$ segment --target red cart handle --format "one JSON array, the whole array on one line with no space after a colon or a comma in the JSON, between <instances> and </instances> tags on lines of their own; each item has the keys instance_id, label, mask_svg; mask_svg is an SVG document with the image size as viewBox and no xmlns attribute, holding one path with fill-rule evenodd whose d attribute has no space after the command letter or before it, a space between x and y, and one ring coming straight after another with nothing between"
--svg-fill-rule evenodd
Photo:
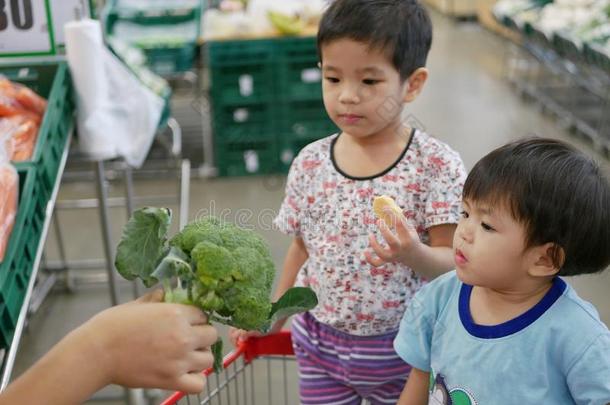
<instances>
[{"instance_id":1,"label":"red cart handle","mask_svg":"<svg viewBox=\"0 0 610 405\"><path fill-rule=\"evenodd\" d=\"M294 354L290 331L281 331L279 333L257 337L251 337L246 341L241 343L223 359L223 368L227 368L243 354L245 363L248 364L260 356L278 355L282 355L286 356ZM176 392L160 404L162 405L174 405L187 394L183 392ZM207 377L213 373L213 368L208 368L201 373Z\"/></svg>"}]
</instances>

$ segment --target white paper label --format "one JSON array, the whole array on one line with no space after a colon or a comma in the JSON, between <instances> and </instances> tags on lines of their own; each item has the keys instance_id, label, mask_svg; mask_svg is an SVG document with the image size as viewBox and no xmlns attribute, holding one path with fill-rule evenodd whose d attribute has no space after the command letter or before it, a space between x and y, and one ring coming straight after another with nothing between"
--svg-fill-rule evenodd
<instances>
[{"instance_id":1,"label":"white paper label","mask_svg":"<svg viewBox=\"0 0 610 405\"><path fill-rule=\"evenodd\" d=\"M236 110L235 110L233 114L234 121L238 123L242 123L247 121L249 118L249 113L248 109L244 108L240 108Z\"/></svg>"},{"instance_id":2,"label":"white paper label","mask_svg":"<svg viewBox=\"0 0 610 405\"><path fill-rule=\"evenodd\" d=\"M259 157L257 152L252 150L249 150L244 152L244 159L247 173L255 173L259 171Z\"/></svg>"},{"instance_id":3,"label":"white paper label","mask_svg":"<svg viewBox=\"0 0 610 405\"><path fill-rule=\"evenodd\" d=\"M246 97L248 97L252 95L253 91L253 79L251 75L246 74L239 77L239 82L240 92L241 96Z\"/></svg>"},{"instance_id":4,"label":"white paper label","mask_svg":"<svg viewBox=\"0 0 610 405\"><path fill-rule=\"evenodd\" d=\"M53 49L53 45L49 31L47 10L46 5L48 0L0 0L0 56L9 54L10 55L16 54L21 55L43 53L51 53Z\"/></svg>"}]
</instances>

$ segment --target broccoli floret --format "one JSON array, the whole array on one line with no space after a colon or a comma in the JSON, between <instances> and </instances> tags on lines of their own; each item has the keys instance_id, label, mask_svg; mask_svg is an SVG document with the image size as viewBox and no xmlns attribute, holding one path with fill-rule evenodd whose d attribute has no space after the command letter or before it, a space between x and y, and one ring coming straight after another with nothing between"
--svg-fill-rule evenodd
<instances>
[{"instance_id":1,"label":"broccoli floret","mask_svg":"<svg viewBox=\"0 0 610 405\"><path fill-rule=\"evenodd\" d=\"M121 243L121 255L117 255L117 268L124 270L121 274L131 278L138 277L151 285L158 281L164 285L167 301L196 305L208 314L208 319L243 329L266 331L275 320L308 310L317 305L317 299L312 290L301 288L292 288L277 302L272 304L270 298L275 269L267 244L257 233L221 221L212 217L200 219L188 225L167 243L166 235L170 216L169 210L150 208L136 211L126 226ZM212 347L215 358L215 368L218 372L222 364L222 346L220 341ZM131 274L142 261L144 270ZM144 258L142 252L151 252Z\"/></svg>"},{"instance_id":2,"label":"broccoli floret","mask_svg":"<svg viewBox=\"0 0 610 405\"><path fill-rule=\"evenodd\" d=\"M231 316L234 326L247 330L258 330L264 327L267 323L268 318L272 305L269 296L262 290L258 290L244 284L236 284L229 292L226 298L226 303L227 309L231 312Z\"/></svg>"},{"instance_id":3,"label":"broccoli floret","mask_svg":"<svg viewBox=\"0 0 610 405\"><path fill-rule=\"evenodd\" d=\"M275 274L275 267L266 244L262 238L254 232L240 228L232 224L226 224L214 218L205 218L187 226L171 240L170 244L190 253L191 260L196 271L196 276L199 283L192 288L191 292L195 302L204 310L214 311L234 325L246 329L257 329L264 326L271 310L270 294Z\"/></svg>"},{"instance_id":4,"label":"broccoli floret","mask_svg":"<svg viewBox=\"0 0 610 405\"><path fill-rule=\"evenodd\" d=\"M232 276L237 270L237 263L231 252L223 247L209 242L200 242L194 248L191 253L192 260L195 265L198 279L205 285L211 287L215 287L222 281L227 282L231 281Z\"/></svg>"},{"instance_id":5,"label":"broccoli floret","mask_svg":"<svg viewBox=\"0 0 610 405\"><path fill-rule=\"evenodd\" d=\"M191 252L198 243L206 241L223 247L223 242L218 230L222 226L221 221L213 217L208 217L189 224L179 233L170 240L170 246L174 246L178 247L189 255Z\"/></svg>"}]
</instances>

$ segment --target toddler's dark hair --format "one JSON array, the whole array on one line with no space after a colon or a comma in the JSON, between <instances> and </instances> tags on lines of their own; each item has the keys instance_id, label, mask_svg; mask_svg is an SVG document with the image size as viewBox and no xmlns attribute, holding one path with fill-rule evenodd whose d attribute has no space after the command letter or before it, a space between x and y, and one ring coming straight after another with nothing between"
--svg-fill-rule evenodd
<instances>
[{"instance_id":1,"label":"toddler's dark hair","mask_svg":"<svg viewBox=\"0 0 610 405\"><path fill-rule=\"evenodd\" d=\"M388 53L389 58L399 73L402 80L406 80L417 69L425 66L432 41L432 26L428 13L422 5L415 0L335 0L325 12L320 22L317 40L319 57L322 62L322 46L336 40L346 38L368 44L373 48L382 50Z\"/></svg>"},{"instance_id":2,"label":"toddler's dark hair","mask_svg":"<svg viewBox=\"0 0 610 405\"><path fill-rule=\"evenodd\" d=\"M465 182L463 198L476 204L483 203L491 207L503 206L509 209L514 219L526 227L526 247L538 246L550 242L555 244L553 259L555 265L560 269L559 274L566 276L599 272L610 264L610 185L593 159L557 139L532 138L506 144L488 154L475 165Z\"/></svg>"}]
</instances>

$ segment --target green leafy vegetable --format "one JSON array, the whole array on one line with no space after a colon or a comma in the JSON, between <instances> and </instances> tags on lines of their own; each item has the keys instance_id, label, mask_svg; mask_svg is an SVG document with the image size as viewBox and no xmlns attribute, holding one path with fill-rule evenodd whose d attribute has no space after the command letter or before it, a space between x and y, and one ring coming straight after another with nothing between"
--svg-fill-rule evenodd
<instances>
[{"instance_id":1,"label":"green leafy vegetable","mask_svg":"<svg viewBox=\"0 0 610 405\"><path fill-rule=\"evenodd\" d=\"M167 233L171 220L171 210L160 208L145 208L135 212L125 227L121 241L118 246L115 264L120 274L129 281L139 277L148 287L160 281L165 291L165 302L195 305L207 313L209 319L242 329L267 332L275 321L313 308L318 304L316 294L309 288L292 288L275 303L271 303L270 296L275 273L275 268L266 242L256 233L219 220L211 216L188 224L183 230L167 241ZM222 343L220 339L212 348L215 358L215 371L222 369Z\"/></svg>"},{"instance_id":2,"label":"green leafy vegetable","mask_svg":"<svg viewBox=\"0 0 610 405\"><path fill-rule=\"evenodd\" d=\"M132 219L124 227L122 238L118 246L115 265L119 273L127 280L141 279L146 286L150 287L159 281L151 275L166 252L166 236L171 220L171 211L164 208L145 208L134 212Z\"/></svg>"}]
</instances>

